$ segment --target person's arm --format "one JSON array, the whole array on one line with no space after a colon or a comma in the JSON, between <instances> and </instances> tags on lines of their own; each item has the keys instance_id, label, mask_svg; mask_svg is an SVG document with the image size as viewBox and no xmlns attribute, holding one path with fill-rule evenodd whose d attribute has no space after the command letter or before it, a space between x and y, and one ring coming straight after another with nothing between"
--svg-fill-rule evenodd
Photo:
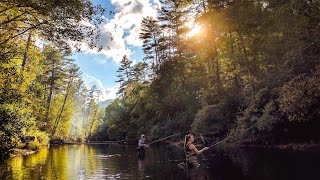
<instances>
[{"instance_id":1,"label":"person's arm","mask_svg":"<svg viewBox=\"0 0 320 180\"><path fill-rule=\"evenodd\" d=\"M145 139L143 142L143 146L145 147L149 147L149 146L146 142L145 144Z\"/></svg>"},{"instance_id":2,"label":"person's arm","mask_svg":"<svg viewBox=\"0 0 320 180\"><path fill-rule=\"evenodd\" d=\"M199 150L194 146L196 145L190 144L189 149L190 149L196 153L198 155L199 155L210 148L207 147L202 148L204 149Z\"/></svg>"}]
</instances>

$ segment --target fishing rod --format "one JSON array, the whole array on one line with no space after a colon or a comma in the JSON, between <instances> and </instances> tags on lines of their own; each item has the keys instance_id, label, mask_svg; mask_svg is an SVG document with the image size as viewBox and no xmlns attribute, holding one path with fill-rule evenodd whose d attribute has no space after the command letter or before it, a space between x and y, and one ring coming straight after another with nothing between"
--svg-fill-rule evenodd
<instances>
[{"instance_id":1,"label":"fishing rod","mask_svg":"<svg viewBox=\"0 0 320 180\"><path fill-rule=\"evenodd\" d=\"M213 145L208 146L208 148L211 148L223 142L228 140L229 139L233 137L234 136L230 136L222 140L217 142L218 143L211 144ZM200 136L200 137L204 145L205 145L205 142L203 137L201 133ZM178 160L173 160L175 161L179 161L183 160L186 161L186 159L180 159ZM193 154L189 157L195 156L198 154Z\"/></svg>"},{"instance_id":2,"label":"fishing rod","mask_svg":"<svg viewBox=\"0 0 320 180\"><path fill-rule=\"evenodd\" d=\"M220 141L218 141L218 142L213 144L208 147L209 148L213 147L225 141L226 141L231 138L235 136L233 135L230 136ZM252 128L250 127L248 128L247 128L243 131L246 131ZM248 126L250 126L254 123L252 123Z\"/></svg>"},{"instance_id":3,"label":"fishing rod","mask_svg":"<svg viewBox=\"0 0 320 180\"><path fill-rule=\"evenodd\" d=\"M214 147L215 146L231 138L233 136L230 136L220 141L209 146L208 148Z\"/></svg>"},{"instance_id":4,"label":"fishing rod","mask_svg":"<svg viewBox=\"0 0 320 180\"><path fill-rule=\"evenodd\" d=\"M209 148L211 148L223 142L228 140L229 139L233 137L234 136L230 136L226 138L213 144L208 147ZM172 135L161 139L156 141L154 141L151 143L150 144L157 142L161 141L159 140L164 140L174 136L176 136L182 133L178 133L173 135ZM182 158L184 159L178 159L172 160L168 159L167 161L172 162L177 162L186 161L186 158ZM195 139L200 138L204 146L205 146L205 141L202 135L201 133L200 136ZM193 154L190 156L195 156L198 154Z\"/></svg>"},{"instance_id":5,"label":"fishing rod","mask_svg":"<svg viewBox=\"0 0 320 180\"><path fill-rule=\"evenodd\" d=\"M152 143L153 144L157 142L160 142L172 137L178 136L179 135L183 133L181 132L179 133L178 133L165 137L158 140L156 140L152 142L147 144L149 147Z\"/></svg>"},{"instance_id":6,"label":"fishing rod","mask_svg":"<svg viewBox=\"0 0 320 180\"><path fill-rule=\"evenodd\" d=\"M149 146L152 144L163 141L170 138L183 134L185 132L179 132L181 133L177 133L163 138L153 141L152 142L147 144ZM209 146L207 147L210 148L211 148L233 137L231 136L228 137L220 141ZM205 142L203 137L202 134L200 134L200 138L203 144L204 146L205 144Z\"/></svg>"}]
</instances>

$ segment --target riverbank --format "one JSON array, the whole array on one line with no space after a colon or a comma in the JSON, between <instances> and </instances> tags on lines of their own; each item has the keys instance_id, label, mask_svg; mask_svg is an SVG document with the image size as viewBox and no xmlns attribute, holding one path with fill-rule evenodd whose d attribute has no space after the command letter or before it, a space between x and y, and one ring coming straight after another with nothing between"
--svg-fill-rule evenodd
<instances>
[{"instance_id":1,"label":"riverbank","mask_svg":"<svg viewBox=\"0 0 320 180\"><path fill-rule=\"evenodd\" d=\"M167 144L166 145L158 144L146 150L145 158L140 159L136 157L136 146L120 146L116 144L92 145L82 144L80 145L71 145L53 146L48 149L43 148L38 152L29 156L22 156L9 159L0 164L0 179L79 179L79 173L83 179L183 179L186 172L177 165L184 160L184 156L183 149L174 147ZM284 179L316 179L319 177L318 173L320 156L319 153L278 151L249 148L244 148L227 151L207 151L202 157L198 156L199 161L202 165L200 170L201 174L207 172L211 179L218 179L222 177L226 179L273 179L277 180Z\"/></svg>"},{"instance_id":2,"label":"riverbank","mask_svg":"<svg viewBox=\"0 0 320 180\"><path fill-rule=\"evenodd\" d=\"M257 145L251 144L243 145L228 143L224 143L214 147L219 149L224 148L255 148L274 149L284 150L293 151L320 151L320 144L310 143L293 143L274 145ZM166 143L172 146L174 146L178 148L183 148L183 142L181 141L166 141Z\"/></svg>"},{"instance_id":3,"label":"riverbank","mask_svg":"<svg viewBox=\"0 0 320 180\"><path fill-rule=\"evenodd\" d=\"M43 148L47 148L52 145L57 145L72 144L76 144L71 142L66 142L62 140L58 141L51 141L51 139L49 144L40 144L39 142L35 141L30 141L28 145L25 143L19 143L17 147L11 150L11 152L9 152L7 158L10 157L24 156L36 153L37 152Z\"/></svg>"},{"instance_id":4,"label":"riverbank","mask_svg":"<svg viewBox=\"0 0 320 180\"><path fill-rule=\"evenodd\" d=\"M13 152L10 153L9 157L13 157L22 156L33 154L37 152L38 150L23 149L13 149Z\"/></svg>"},{"instance_id":5,"label":"riverbank","mask_svg":"<svg viewBox=\"0 0 320 180\"><path fill-rule=\"evenodd\" d=\"M240 145L237 147L246 148L258 148L273 149L277 149L295 151L320 151L320 144L316 144L302 143L288 143L290 144L272 145ZM234 146L232 147L236 147L238 146Z\"/></svg>"}]
</instances>

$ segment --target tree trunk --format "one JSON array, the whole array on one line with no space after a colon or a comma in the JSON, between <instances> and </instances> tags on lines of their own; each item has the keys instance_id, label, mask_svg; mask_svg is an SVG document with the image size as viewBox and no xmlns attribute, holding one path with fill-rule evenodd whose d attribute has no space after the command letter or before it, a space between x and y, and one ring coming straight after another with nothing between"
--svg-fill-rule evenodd
<instances>
[{"instance_id":1,"label":"tree trunk","mask_svg":"<svg viewBox=\"0 0 320 180\"><path fill-rule=\"evenodd\" d=\"M26 49L23 56L22 69L22 73L24 71L25 65L28 57L28 53L31 42L32 35L32 31L30 31L28 37L26 47Z\"/></svg>"},{"instance_id":2,"label":"tree trunk","mask_svg":"<svg viewBox=\"0 0 320 180\"><path fill-rule=\"evenodd\" d=\"M221 93L221 88L222 86L220 76L220 68L219 59L219 55L216 47L215 46L215 50L216 56L215 54L216 64L216 77L218 92L219 96Z\"/></svg>"},{"instance_id":3,"label":"tree trunk","mask_svg":"<svg viewBox=\"0 0 320 180\"><path fill-rule=\"evenodd\" d=\"M50 90L49 95L47 101L46 116L45 120L47 121L48 119L50 109L52 97L55 83L54 81L55 71L55 62L56 61L52 60L51 78L50 85Z\"/></svg>"},{"instance_id":4,"label":"tree trunk","mask_svg":"<svg viewBox=\"0 0 320 180\"><path fill-rule=\"evenodd\" d=\"M58 127L63 111L64 110L67 99L70 92L71 83L73 82L73 76L71 73L70 78L70 79L68 83L66 95L65 95L62 107L58 116L56 120L55 121L52 133L52 136L54 136L57 126Z\"/></svg>"},{"instance_id":5,"label":"tree trunk","mask_svg":"<svg viewBox=\"0 0 320 180\"><path fill-rule=\"evenodd\" d=\"M96 117L99 107L97 107L96 111L95 109L95 114L94 114L90 129L89 128L89 132L88 139L92 138L91 137L91 133L93 125L96 119ZM98 101L99 103L100 94L98 96Z\"/></svg>"}]
</instances>

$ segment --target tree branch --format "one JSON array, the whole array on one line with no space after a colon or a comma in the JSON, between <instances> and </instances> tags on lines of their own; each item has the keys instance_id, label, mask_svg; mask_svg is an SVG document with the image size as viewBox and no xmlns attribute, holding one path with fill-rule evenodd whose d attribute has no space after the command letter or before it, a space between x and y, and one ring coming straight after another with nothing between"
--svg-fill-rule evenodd
<instances>
[{"instance_id":1,"label":"tree branch","mask_svg":"<svg viewBox=\"0 0 320 180\"><path fill-rule=\"evenodd\" d=\"M1 26L3 26L13 21L14 21L23 15L27 14L27 12L23 12L25 13L22 13L19 15L13 18L6 21L3 21L0 25Z\"/></svg>"},{"instance_id":2,"label":"tree branch","mask_svg":"<svg viewBox=\"0 0 320 180\"><path fill-rule=\"evenodd\" d=\"M6 43L10 40L15 38L27 32L32 29L34 29L40 26L41 25L46 23L46 21L44 21L44 22L36 24L37 25L32 26L21 32L13 36L12 36L1 42L0 41L0 45L2 45Z\"/></svg>"}]
</instances>

